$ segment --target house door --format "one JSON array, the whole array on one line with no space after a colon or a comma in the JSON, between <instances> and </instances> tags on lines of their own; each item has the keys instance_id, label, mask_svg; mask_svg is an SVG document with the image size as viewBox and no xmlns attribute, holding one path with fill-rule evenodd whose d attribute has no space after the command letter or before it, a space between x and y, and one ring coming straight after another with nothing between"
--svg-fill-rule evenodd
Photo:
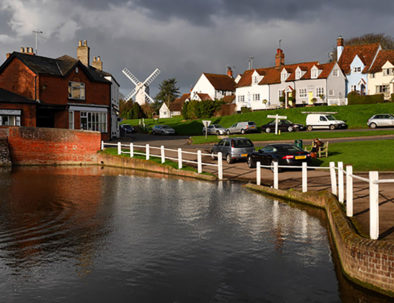
<instances>
[{"instance_id":1,"label":"house door","mask_svg":"<svg viewBox=\"0 0 394 303\"><path fill-rule=\"evenodd\" d=\"M364 84L361 84L360 87L360 93L361 95L365 95L365 89L366 89Z\"/></svg>"},{"instance_id":2,"label":"house door","mask_svg":"<svg viewBox=\"0 0 394 303\"><path fill-rule=\"evenodd\" d=\"M46 109L38 108L37 111L37 127L45 127L54 128L55 122L55 111L51 109Z\"/></svg>"}]
</instances>

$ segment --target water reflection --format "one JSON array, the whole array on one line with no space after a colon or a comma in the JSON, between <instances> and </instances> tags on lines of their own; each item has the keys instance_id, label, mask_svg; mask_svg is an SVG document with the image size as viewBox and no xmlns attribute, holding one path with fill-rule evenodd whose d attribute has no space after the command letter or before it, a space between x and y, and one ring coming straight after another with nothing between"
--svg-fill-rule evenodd
<instances>
[{"instance_id":1,"label":"water reflection","mask_svg":"<svg viewBox=\"0 0 394 303\"><path fill-rule=\"evenodd\" d=\"M233 302L290 301L294 302L317 301L322 302L351 301L348 292L357 294L356 299L374 301L377 296L354 289L342 275L334 270L323 212L315 209L297 209L278 201L274 201L245 190L238 184L226 182L212 183L171 178L167 176L139 173L132 175L132 171L94 167L75 168L61 167L57 168L26 168L0 173L0 290L3 297L15 302L42 301L43 296L50 297L52 302L123 301L130 299L136 302Z\"/></svg>"}]
</instances>

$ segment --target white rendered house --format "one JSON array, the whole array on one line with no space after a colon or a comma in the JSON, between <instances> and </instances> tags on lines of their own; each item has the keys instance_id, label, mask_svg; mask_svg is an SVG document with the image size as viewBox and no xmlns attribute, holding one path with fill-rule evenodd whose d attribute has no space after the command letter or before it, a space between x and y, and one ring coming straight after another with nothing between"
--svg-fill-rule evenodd
<instances>
[{"instance_id":1,"label":"white rendered house","mask_svg":"<svg viewBox=\"0 0 394 303\"><path fill-rule=\"evenodd\" d=\"M390 100L393 93L394 95L394 50L381 50L378 55L374 63L371 67L368 74L368 94L383 94L385 100Z\"/></svg>"}]
</instances>

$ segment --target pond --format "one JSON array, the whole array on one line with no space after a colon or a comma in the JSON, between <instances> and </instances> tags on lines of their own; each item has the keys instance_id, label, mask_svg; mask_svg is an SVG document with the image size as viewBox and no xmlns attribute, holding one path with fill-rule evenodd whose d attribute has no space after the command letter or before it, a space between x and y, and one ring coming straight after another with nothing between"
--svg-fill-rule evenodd
<instances>
[{"instance_id":1,"label":"pond","mask_svg":"<svg viewBox=\"0 0 394 303\"><path fill-rule=\"evenodd\" d=\"M0 172L0 289L2 300L10 302L117 302L129 301L140 302L338 302L380 302L385 299L361 289L346 280L336 267L335 255L330 247L326 221L323 212L315 209L294 207L249 191L236 183L215 183L173 178L159 175L137 174L128 170L94 167L26 167Z\"/></svg>"}]
</instances>

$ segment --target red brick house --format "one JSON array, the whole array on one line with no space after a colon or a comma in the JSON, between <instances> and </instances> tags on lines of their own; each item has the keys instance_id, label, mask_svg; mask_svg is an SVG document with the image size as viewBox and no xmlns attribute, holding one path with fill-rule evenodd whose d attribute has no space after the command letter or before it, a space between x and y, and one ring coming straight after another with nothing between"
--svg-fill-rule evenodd
<instances>
[{"instance_id":1,"label":"red brick house","mask_svg":"<svg viewBox=\"0 0 394 303\"><path fill-rule=\"evenodd\" d=\"M96 59L91 63L97 67L89 65L89 48L86 41L80 41L77 51L78 60L66 55L55 59L34 55L32 48L21 49L22 52L14 52L8 55L6 60L0 67L0 113L0 117L6 117L0 121L0 125L17 125L26 126L92 130L101 132L104 140L108 140L111 135L111 88L112 82L108 80L108 73L102 71L102 62ZM13 113L15 117L11 120L8 116ZM6 119L7 123L1 122Z\"/></svg>"}]
</instances>

